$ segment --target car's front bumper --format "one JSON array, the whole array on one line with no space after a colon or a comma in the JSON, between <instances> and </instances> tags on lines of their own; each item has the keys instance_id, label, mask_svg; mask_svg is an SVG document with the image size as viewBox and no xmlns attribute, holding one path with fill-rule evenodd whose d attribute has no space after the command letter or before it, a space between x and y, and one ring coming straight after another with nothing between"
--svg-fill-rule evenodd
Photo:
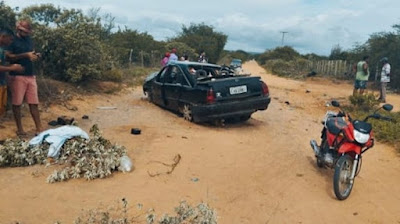
<instances>
[{"instance_id":1,"label":"car's front bumper","mask_svg":"<svg viewBox=\"0 0 400 224\"><path fill-rule=\"evenodd\" d=\"M246 115L250 115L258 110L263 110L267 109L269 104L271 100L269 96L262 96L258 97L239 101L223 102L224 103L217 102L213 104L200 105L196 105L192 107L192 112L194 121L197 122L208 121L218 119L224 119L228 118L241 116Z\"/></svg>"}]
</instances>

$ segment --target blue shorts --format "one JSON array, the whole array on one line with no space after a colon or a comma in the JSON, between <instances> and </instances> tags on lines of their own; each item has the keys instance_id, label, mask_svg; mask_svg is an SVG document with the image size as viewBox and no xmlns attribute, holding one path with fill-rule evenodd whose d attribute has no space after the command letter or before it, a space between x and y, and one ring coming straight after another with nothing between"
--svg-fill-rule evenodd
<instances>
[{"instance_id":1,"label":"blue shorts","mask_svg":"<svg viewBox=\"0 0 400 224\"><path fill-rule=\"evenodd\" d=\"M355 80L354 87L356 89L366 89L367 83L367 81L365 80Z\"/></svg>"}]
</instances>

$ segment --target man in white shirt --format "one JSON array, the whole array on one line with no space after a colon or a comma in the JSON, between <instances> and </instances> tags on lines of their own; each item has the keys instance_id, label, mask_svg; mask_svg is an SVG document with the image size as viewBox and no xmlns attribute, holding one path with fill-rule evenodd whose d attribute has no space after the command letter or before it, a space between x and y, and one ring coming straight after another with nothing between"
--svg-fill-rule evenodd
<instances>
[{"instance_id":1,"label":"man in white shirt","mask_svg":"<svg viewBox=\"0 0 400 224\"><path fill-rule=\"evenodd\" d=\"M384 103L386 102L386 89L387 85L390 81L390 73L391 67L389 63L388 64L388 59L389 58L385 57L381 59L381 61L383 64L382 70L381 73L381 83L380 96L378 100L379 100Z\"/></svg>"}]
</instances>

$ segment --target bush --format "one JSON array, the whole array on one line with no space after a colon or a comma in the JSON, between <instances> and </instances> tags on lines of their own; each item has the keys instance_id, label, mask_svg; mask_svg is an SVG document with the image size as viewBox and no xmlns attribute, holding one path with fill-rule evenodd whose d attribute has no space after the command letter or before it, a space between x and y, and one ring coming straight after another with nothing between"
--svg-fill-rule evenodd
<instances>
[{"instance_id":1,"label":"bush","mask_svg":"<svg viewBox=\"0 0 400 224\"><path fill-rule=\"evenodd\" d=\"M265 68L272 73L281 76L295 78L303 78L304 76L308 71L306 70L308 61L306 59L299 58L289 61L288 61L281 59L268 60L265 65L264 68Z\"/></svg>"},{"instance_id":2,"label":"bush","mask_svg":"<svg viewBox=\"0 0 400 224\"><path fill-rule=\"evenodd\" d=\"M374 94L367 94L363 95L360 95L350 96L349 99L350 102L355 108L356 109L368 112L369 111L376 109L379 104L379 102L376 98Z\"/></svg>"}]
</instances>

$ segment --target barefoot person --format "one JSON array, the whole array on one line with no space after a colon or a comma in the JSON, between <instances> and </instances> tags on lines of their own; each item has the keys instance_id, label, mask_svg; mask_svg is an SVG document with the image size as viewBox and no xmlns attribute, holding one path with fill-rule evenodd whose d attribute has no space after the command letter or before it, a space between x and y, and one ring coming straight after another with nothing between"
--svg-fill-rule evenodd
<instances>
[{"instance_id":1,"label":"barefoot person","mask_svg":"<svg viewBox=\"0 0 400 224\"><path fill-rule=\"evenodd\" d=\"M17 33L12 44L7 48L6 55L11 62L19 64L24 68L24 72L10 72L10 83L12 98L12 107L17 127L17 135L26 135L21 122L21 108L24 98L29 105L30 112L34 121L36 128L36 132L38 133L42 131L38 106L39 102L38 97L36 78L33 68L33 61L37 60L40 55L33 51L33 44L30 36L32 32L32 28L29 21L22 20L18 22L16 27Z\"/></svg>"},{"instance_id":2,"label":"barefoot person","mask_svg":"<svg viewBox=\"0 0 400 224\"><path fill-rule=\"evenodd\" d=\"M23 72L23 68L21 65L17 64L6 65L5 62L5 51L4 49L12 43L13 37L14 35L12 31L8 29L0 29L0 120L2 119L5 114L7 101L7 89L6 76L6 72Z\"/></svg>"}]
</instances>

